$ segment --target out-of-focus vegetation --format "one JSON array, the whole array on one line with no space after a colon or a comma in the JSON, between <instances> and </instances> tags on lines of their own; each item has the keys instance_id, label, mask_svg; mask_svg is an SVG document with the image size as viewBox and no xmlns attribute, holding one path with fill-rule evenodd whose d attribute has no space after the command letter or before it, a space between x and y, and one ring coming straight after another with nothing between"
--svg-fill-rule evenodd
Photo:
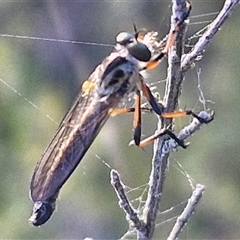
<instances>
[{"instance_id":1,"label":"out-of-focus vegetation","mask_svg":"<svg viewBox=\"0 0 240 240\"><path fill-rule=\"evenodd\" d=\"M0 36L0 78L19 92L16 93L0 81L0 239L81 239L88 237L107 239L115 239L121 236L128 227L123 213L118 206L118 202L109 180L109 169L103 161L119 171L125 184L133 188L147 183L150 169L152 151L150 146L144 150L127 146L132 137L132 116L122 116L110 119L103 129L75 172L62 189L57 205L57 210L49 222L39 228L31 227L27 220L31 213L32 204L28 197L29 185L33 170L41 154L51 139L57 126L74 99L82 81L88 77L98 63L111 51L111 47L11 38ZM207 106L216 112L216 119L212 124L205 126L190 139L191 144L187 150L180 150L171 157L161 211L176 206L167 214L159 213L159 225L156 229L155 238L164 239L174 221L166 221L171 217L177 215L183 206L178 204L187 199L191 191L187 178L176 169L176 161L180 162L184 170L197 182L206 185L206 191L196 213L181 235L181 239L239 239L240 225L240 149L239 118L240 86L239 43L240 35L239 26L240 16L238 7L205 51L202 60L186 75L180 107L194 108L198 100L197 90L197 73L200 69L201 88L207 101ZM133 20L137 27L158 31L162 37L168 32L171 10L170 1L25 1L7 1L0 3L0 34L6 34L113 44L115 35L121 31L133 31ZM187 35L189 37L206 25L204 21L213 19L215 15L200 17L198 15L218 12L224 1L192 1L193 7L191 22ZM145 115L143 121L143 133L147 135L156 129L156 117ZM147 81L152 82L164 79L166 75L166 62L150 74ZM188 119L176 120L176 132L187 123ZM135 200L142 192L142 187L132 192L131 199ZM199 103L194 110L199 111L204 107ZM29 102L34 102L38 110ZM160 89L164 84L157 84ZM47 118L47 113L54 121Z\"/></svg>"}]
</instances>

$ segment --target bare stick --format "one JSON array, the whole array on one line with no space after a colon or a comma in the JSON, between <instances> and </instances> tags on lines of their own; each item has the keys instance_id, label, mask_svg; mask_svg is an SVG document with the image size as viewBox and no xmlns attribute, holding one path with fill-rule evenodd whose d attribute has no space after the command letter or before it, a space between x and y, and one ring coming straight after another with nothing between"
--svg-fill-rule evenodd
<instances>
[{"instance_id":1,"label":"bare stick","mask_svg":"<svg viewBox=\"0 0 240 240\"><path fill-rule=\"evenodd\" d=\"M184 226L189 220L190 218L193 214L195 210L196 205L198 204L202 196L204 190L204 186L197 183L196 188L193 192L192 195L188 200L187 206L185 208L180 216L178 217L176 222L167 240L175 240L178 236L179 234L182 230Z\"/></svg>"},{"instance_id":2,"label":"bare stick","mask_svg":"<svg viewBox=\"0 0 240 240\"><path fill-rule=\"evenodd\" d=\"M119 199L119 204L124 210L126 214L127 218L127 220L131 220L133 223L135 228L141 230L143 225L143 224L142 220L141 222L138 216L128 199L124 191L124 186L121 181L119 175L117 171L112 169L110 174L111 178L111 183L115 190Z\"/></svg>"},{"instance_id":3,"label":"bare stick","mask_svg":"<svg viewBox=\"0 0 240 240\"><path fill-rule=\"evenodd\" d=\"M215 35L220 29L220 28L229 17L234 8L236 7L239 2L239 0L226 0L222 9L213 22L209 25L207 30L206 31L198 41L195 45L190 53L186 54L186 55L182 62L182 71L185 73L192 65L196 60L197 62L198 57L202 55L207 45L208 45Z\"/></svg>"},{"instance_id":4,"label":"bare stick","mask_svg":"<svg viewBox=\"0 0 240 240\"><path fill-rule=\"evenodd\" d=\"M152 239L155 228L155 224L156 218L160 205L163 188L168 162L169 152L165 150L166 139L160 138L155 141L154 146L154 153L152 161L152 169L149 182L149 189L146 204L144 210L144 220L146 223L147 235L146 235L148 239ZM169 60L170 65L168 70L168 74L165 93L164 102L167 112L173 112L176 108L178 100L180 93L180 87L182 79L180 68L184 31L186 30L184 26L178 31L178 43L179 43L176 47L179 57L174 50L170 53ZM173 8L172 6L173 14L171 19L173 27L176 23L176 19L181 19L181 13L186 13L186 1L182 0L183 1L173 1ZM159 119L158 128L159 130L163 127L171 124L171 120L165 120Z\"/></svg>"}]
</instances>

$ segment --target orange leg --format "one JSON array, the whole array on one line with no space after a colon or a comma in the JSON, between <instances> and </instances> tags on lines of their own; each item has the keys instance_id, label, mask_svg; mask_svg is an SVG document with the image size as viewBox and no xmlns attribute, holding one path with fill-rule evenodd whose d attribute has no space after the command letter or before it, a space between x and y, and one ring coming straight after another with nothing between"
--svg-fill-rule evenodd
<instances>
[{"instance_id":1,"label":"orange leg","mask_svg":"<svg viewBox=\"0 0 240 240\"><path fill-rule=\"evenodd\" d=\"M114 116L131 112L134 112L133 126L134 130L134 139L135 145L139 145L141 138L141 111L151 111L152 109L141 107L141 94L139 90L138 89L135 95L135 107L133 108L116 108L111 110L110 113L111 116Z\"/></svg>"},{"instance_id":2,"label":"orange leg","mask_svg":"<svg viewBox=\"0 0 240 240\"><path fill-rule=\"evenodd\" d=\"M141 136L141 95L139 90L137 90L135 97L135 107L133 123L134 131L134 136L133 136L135 144L138 146L140 144Z\"/></svg>"},{"instance_id":3,"label":"orange leg","mask_svg":"<svg viewBox=\"0 0 240 240\"><path fill-rule=\"evenodd\" d=\"M115 116L132 112L134 112L134 118L133 123L134 131L134 135L133 139L135 139L130 143L140 147L144 147L148 145L154 141L156 139L166 134L168 135L178 143L180 147L186 148L182 140L178 139L170 130L166 129L157 134L154 134L147 138L141 141L141 111L146 111L150 112L152 110L156 112L160 117L165 118L177 118L182 117L188 115L192 115L193 117L198 119L201 123L205 123L205 124L209 123L212 119L208 120L202 118L190 110L170 112L171 113L164 113L164 109L163 105L159 104L154 97L151 92L149 88L146 84L142 82L141 84L143 95L145 96L152 108L152 109L146 108L148 107L141 107L141 98L139 89L136 93L135 102L135 107L131 108L116 108L111 110L110 113L111 116Z\"/></svg>"},{"instance_id":4,"label":"orange leg","mask_svg":"<svg viewBox=\"0 0 240 240\"><path fill-rule=\"evenodd\" d=\"M196 114L190 110L178 111L166 113L164 111L164 106L158 103L152 94L149 88L145 83L141 82L141 86L143 94L146 98L153 109L160 117L165 118L177 118L182 117L188 115L192 115L193 117L198 119L200 123L204 123L206 124L210 122L213 118L209 120L204 119L200 117ZM162 132L153 135L141 141L137 144L136 145L140 147L144 147L148 145L154 141L156 139L161 136L165 134L167 134L177 142L181 147L186 148L186 147L182 141L176 137L174 133L167 129Z\"/></svg>"},{"instance_id":5,"label":"orange leg","mask_svg":"<svg viewBox=\"0 0 240 240\"><path fill-rule=\"evenodd\" d=\"M188 146L184 144L184 141L176 137L176 136L171 130L167 129L163 129L158 133L154 134L139 142L139 144L137 146L142 148L145 147L150 144L155 140L162 136L167 135L168 135L177 142L177 144L183 148L185 148ZM134 140L132 141L131 141L129 145L136 145Z\"/></svg>"},{"instance_id":6,"label":"orange leg","mask_svg":"<svg viewBox=\"0 0 240 240\"><path fill-rule=\"evenodd\" d=\"M159 104L154 97L151 92L149 88L145 83L141 82L141 84L143 95L144 95L154 111L160 116L163 118L177 118L182 117L187 115L191 115L195 118L196 118L202 123L209 123L206 120L201 118L196 114L190 110L184 110L172 112L166 113L165 114L163 105Z\"/></svg>"}]
</instances>

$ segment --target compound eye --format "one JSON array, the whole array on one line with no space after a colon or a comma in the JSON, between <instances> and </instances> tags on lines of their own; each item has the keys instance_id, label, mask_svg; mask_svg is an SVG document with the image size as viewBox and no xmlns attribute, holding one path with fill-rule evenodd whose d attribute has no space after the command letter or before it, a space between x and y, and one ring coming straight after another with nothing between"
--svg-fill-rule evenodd
<instances>
[{"instance_id":1,"label":"compound eye","mask_svg":"<svg viewBox=\"0 0 240 240\"><path fill-rule=\"evenodd\" d=\"M46 203L39 201L37 202L35 202L32 215L29 219L29 222L33 224L35 226L39 226L45 223L51 216L54 210L54 209L51 203Z\"/></svg>"},{"instance_id":2,"label":"compound eye","mask_svg":"<svg viewBox=\"0 0 240 240\"><path fill-rule=\"evenodd\" d=\"M146 45L142 43L137 41L137 42L133 44L129 44L129 46L127 48L130 54L138 60L144 62L148 62L151 58L151 53L147 46Z\"/></svg>"}]
</instances>

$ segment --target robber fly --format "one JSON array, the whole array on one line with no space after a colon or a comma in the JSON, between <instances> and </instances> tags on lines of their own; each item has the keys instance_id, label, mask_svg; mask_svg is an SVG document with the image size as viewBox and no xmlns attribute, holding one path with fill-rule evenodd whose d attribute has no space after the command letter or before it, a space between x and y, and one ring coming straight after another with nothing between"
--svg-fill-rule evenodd
<instances>
[{"instance_id":1,"label":"robber fly","mask_svg":"<svg viewBox=\"0 0 240 240\"><path fill-rule=\"evenodd\" d=\"M143 146L147 144L140 141L141 136L139 111L140 107L140 89L146 98L155 112L162 117L167 117L171 118L175 116L174 114L164 113L163 107L157 103L150 90L144 82L140 71L147 69L152 68L165 56L175 40L177 31L180 26L188 16L188 14L181 20L179 20L174 29L170 31L165 48L161 52L154 56L137 32L133 34L123 32L117 35L116 40L116 45L113 52L99 65L96 68L86 81L83 82L80 92L72 106L60 124L55 135L43 154L35 169L31 182L30 190L30 194L34 204L33 213L29 220L35 227L44 224L51 216L54 211L57 197L60 190L63 185L68 179L79 163L110 115L115 115L122 112L117 108L122 99L132 92L136 93L135 115L134 128L134 140L136 145ZM176 116L180 115L193 114L187 111L182 111L181 114L177 113ZM183 146L182 142L176 138L179 144Z\"/></svg>"}]
</instances>

